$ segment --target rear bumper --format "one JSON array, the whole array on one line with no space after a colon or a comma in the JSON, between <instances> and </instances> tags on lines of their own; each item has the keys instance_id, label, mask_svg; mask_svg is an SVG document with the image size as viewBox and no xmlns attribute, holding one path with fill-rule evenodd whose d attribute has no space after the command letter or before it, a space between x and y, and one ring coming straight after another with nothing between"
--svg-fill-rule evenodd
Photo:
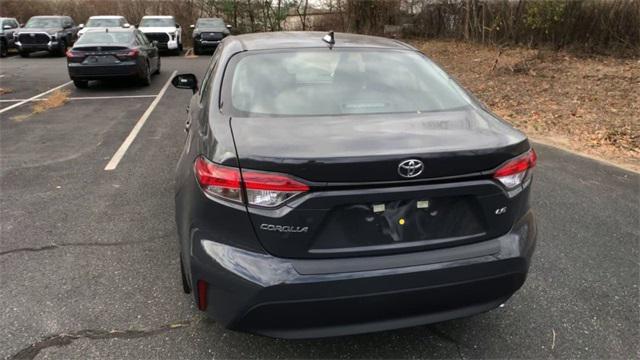
<instances>
[{"instance_id":1,"label":"rear bumper","mask_svg":"<svg viewBox=\"0 0 640 360\"><path fill-rule=\"evenodd\" d=\"M197 230L192 234L195 241L190 261L192 285L202 279L209 284L207 292L208 315L228 328L283 338L308 338L334 336L379 331L426 324L477 314L496 307L508 299L525 281L536 240L536 230L533 214L527 213L509 233L495 239L472 244L443 249L396 255L342 259L303 260L278 258L235 248L198 237Z\"/></svg>"},{"instance_id":2,"label":"rear bumper","mask_svg":"<svg viewBox=\"0 0 640 360\"><path fill-rule=\"evenodd\" d=\"M142 67L136 62L131 61L129 62L123 62L119 64L101 65L89 65L78 63L68 63L68 69L70 78L77 80L95 80L116 77L132 77L139 76L142 72Z\"/></svg>"}]
</instances>

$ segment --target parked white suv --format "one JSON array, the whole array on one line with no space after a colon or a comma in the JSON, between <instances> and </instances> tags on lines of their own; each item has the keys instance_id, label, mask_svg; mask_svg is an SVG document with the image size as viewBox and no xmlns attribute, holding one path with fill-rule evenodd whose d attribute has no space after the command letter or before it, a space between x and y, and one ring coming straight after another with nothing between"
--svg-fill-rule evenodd
<instances>
[{"instance_id":1,"label":"parked white suv","mask_svg":"<svg viewBox=\"0 0 640 360\"><path fill-rule=\"evenodd\" d=\"M144 16L141 21L138 27L140 31L144 33L150 41L157 41L159 50L172 50L178 53L182 51L182 29L180 25L176 23L174 16Z\"/></svg>"},{"instance_id":2,"label":"parked white suv","mask_svg":"<svg viewBox=\"0 0 640 360\"><path fill-rule=\"evenodd\" d=\"M110 15L106 16L91 16L88 20L86 24L81 24L78 26L82 29L78 33L78 37L82 36L88 29L93 28L121 27L127 28L131 26L126 19L122 16L117 16Z\"/></svg>"}]
</instances>

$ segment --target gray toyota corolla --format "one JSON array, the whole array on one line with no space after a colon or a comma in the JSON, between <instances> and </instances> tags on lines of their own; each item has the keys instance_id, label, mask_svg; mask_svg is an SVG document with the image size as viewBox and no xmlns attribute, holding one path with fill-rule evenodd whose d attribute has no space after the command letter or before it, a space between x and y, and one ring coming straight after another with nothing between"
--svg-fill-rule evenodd
<instances>
[{"instance_id":1,"label":"gray toyota corolla","mask_svg":"<svg viewBox=\"0 0 640 360\"><path fill-rule=\"evenodd\" d=\"M226 37L217 49L200 85L193 74L180 74L172 80L176 87L194 90L186 123L186 141L177 169L175 202L184 290L193 293L198 308L227 328L284 338L322 337L377 331L437 322L484 312L501 305L524 284L535 245L536 227L528 202L536 156L526 136L497 117L426 56L409 45L390 39L339 33L285 32Z\"/></svg>"}]
</instances>

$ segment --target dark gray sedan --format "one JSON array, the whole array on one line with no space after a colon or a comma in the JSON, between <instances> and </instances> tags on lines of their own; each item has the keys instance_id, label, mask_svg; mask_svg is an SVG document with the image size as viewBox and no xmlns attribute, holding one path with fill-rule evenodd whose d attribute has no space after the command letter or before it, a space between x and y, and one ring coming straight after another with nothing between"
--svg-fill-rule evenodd
<instances>
[{"instance_id":1,"label":"dark gray sedan","mask_svg":"<svg viewBox=\"0 0 640 360\"><path fill-rule=\"evenodd\" d=\"M199 18L195 25L191 25L193 32L194 55L199 55L208 50L215 50L218 45L224 38L230 34L231 25L224 24L224 20L218 18Z\"/></svg>"},{"instance_id":2,"label":"dark gray sedan","mask_svg":"<svg viewBox=\"0 0 640 360\"><path fill-rule=\"evenodd\" d=\"M218 46L200 86L194 74L181 74L172 79L175 86L193 91L186 122L186 142L177 167L175 206L184 291L193 292L197 307L223 326L275 337L308 338L371 332L432 323L477 314L498 307L516 292L525 281L536 241L536 224L528 202L537 157L525 135L498 118L427 57L409 45L390 39L349 34L306 32L279 32L226 37Z\"/></svg>"},{"instance_id":3,"label":"dark gray sedan","mask_svg":"<svg viewBox=\"0 0 640 360\"><path fill-rule=\"evenodd\" d=\"M150 42L143 33L136 29L118 28L104 28L104 29L88 31L76 43L74 47L67 52L67 59L69 75L76 87L87 88L89 80L99 80L125 77L138 79L144 85L151 85L151 75L160 72L161 62L156 42Z\"/></svg>"}]
</instances>

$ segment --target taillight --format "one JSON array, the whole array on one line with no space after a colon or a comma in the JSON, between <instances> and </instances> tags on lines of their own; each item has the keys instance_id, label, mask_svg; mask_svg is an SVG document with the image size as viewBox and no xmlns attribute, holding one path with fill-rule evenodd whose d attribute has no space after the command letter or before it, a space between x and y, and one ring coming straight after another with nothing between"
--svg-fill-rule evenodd
<instances>
[{"instance_id":1,"label":"taillight","mask_svg":"<svg viewBox=\"0 0 640 360\"><path fill-rule=\"evenodd\" d=\"M77 59L81 59L85 57L84 53L75 51L71 49L67 51L66 54L67 59L72 60Z\"/></svg>"},{"instance_id":2,"label":"taillight","mask_svg":"<svg viewBox=\"0 0 640 360\"><path fill-rule=\"evenodd\" d=\"M243 169L241 173L238 168L224 166L213 163L201 156L196 159L195 166L195 173L200 186L206 194L216 197L236 202L241 202L245 200L248 205L267 207L275 207L280 205L295 196L309 190L309 186L284 175ZM246 199L243 197L246 192Z\"/></svg>"},{"instance_id":3,"label":"taillight","mask_svg":"<svg viewBox=\"0 0 640 360\"><path fill-rule=\"evenodd\" d=\"M494 178L500 181L506 188L511 189L521 184L525 177L529 169L535 167L537 160L537 156L534 150L532 149L513 159L508 161L499 168L494 174Z\"/></svg>"},{"instance_id":4,"label":"taillight","mask_svg":"<svg viewBox=\"0 0 640 360\"><path fill-rule=\"evenodd\" d=\"M242 202L241 181L240 173L239 169L230 167L222 166L211 162L201 156L196 159L195 166L195 173L200 186L206 194L237 202Z\"/></svg>"},{"instance_id":5,"label":"taillight","mask_svg":"<svg viewBox=\"0 0 640 360\"><path fill-rule=\"evenodd\" d=\"M306 185L283 175L260 172L256 172L248 170L243 170L242 173L243 180L246 191L248 204L269 207L274 207L283 203L297 195L308 191L309 187Z\"/></svg>"},{"instance_id":6,"label":"taillight","mask_svg":"<svg viewBox=\"0 0 640 360\"><path fill-rule=\"evenodd\" d=\"M126 53L119 53L116 55L118 59L123 60L130 60L135 59L137 58L139 54L139 50L136 48L128 50Z\"/></svg>"}]
</instances>

